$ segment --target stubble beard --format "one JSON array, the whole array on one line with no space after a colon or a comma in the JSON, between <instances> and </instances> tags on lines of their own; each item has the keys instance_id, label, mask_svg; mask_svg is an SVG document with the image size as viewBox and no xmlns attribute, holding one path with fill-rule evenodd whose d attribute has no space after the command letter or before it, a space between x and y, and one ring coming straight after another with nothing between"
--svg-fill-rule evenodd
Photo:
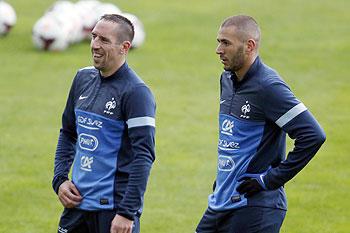
<instances>
[{"instance_id":1,"label":"stubble beard","mask_svg":"<svg viewBox=\"0 0 350 233\"><path fill-rule=\"evenodd\" d=\"M232 58L232 62L230 66L226 68L225 69L225 70L235 72L240 70L244 65L244 48L245 47L241 46L237 49L237 51Z\"/></svg>"},{"instance_id":2,"label":"stubble beard","mask_svg":"<svg viewBox=\"0 0 350 233\"><path fill-rule=\"evenodd\" d=\"M103 71L104 67L103 62L104 64L104 61L100 59L97 60L97 61L93 58L92 57L93 61L93 66L97 69L101 71Z\"/></svg>"}]
</instances>

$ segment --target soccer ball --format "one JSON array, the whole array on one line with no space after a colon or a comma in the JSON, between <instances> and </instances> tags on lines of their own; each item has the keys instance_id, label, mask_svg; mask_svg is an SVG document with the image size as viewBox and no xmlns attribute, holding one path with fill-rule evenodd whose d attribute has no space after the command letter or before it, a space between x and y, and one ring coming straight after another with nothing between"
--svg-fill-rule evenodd
<instances>
[{"instance_id":1,"label":"soccer ball","mask_svg":"<svg viewBox=\"0 0 350 233\"><path fill-rule=\"evenodd\" d=\"M41 50L60 51L64 50L69 46L68 34L69 32L65 26L63 21L58 17L54 14L48 13L39 19L35 24L33 28L32 35L32 40L35 47Z\"/></svg>"},{"instance_id":2,"label":"soccer ball","mask_svg":"<svg viewBox=\"0 0 350 233\"><path fill-rule=\"evenodd\" d=\"M133 48L137 48L141 46L144 43L146 34L142 22L134 15L130 13L122 13L121 15L125 17L131 21L134 26L135 35L134 36L131 47Z\"/></svg>"},{"instance_id":3,"label":"soccer ball","mask_svg":"<svg viewBox=\"0 0 350 233\"><path fill-rule=\"evenodd\" d=\"M82 22L82 32L83 38L88 40L91 39L91 32L95 26L98 20L98 16L96 11L94 10L101 4L99 1L93 0L80 0L75 4L77 12L77 13L80 17Z\"/></svg>"},{"instance_id":4,"label":"soccer ball","mask_svg":"<svg viewBox=\"0 0 350 233\"><path fill-rule=\"evenodd\" d=\"M53 14L61 23L63 27L62 30L64 30L68 31L68 42L71 44L79 42L83 39L83 34L82 32L83 24L81 19L77 12L76 8L74 4L68 1L57 1L46 14Z\"/></svg>"},{"instance_id":5,"label":"soccer ball","mask_svg":"<svg viewBox=\"0 0 350 233\"><path fill-rule=\"evenodd\" d=\"M62 23L65 28L66 29L63 29L68 31L68 40L70 44L80 42L83 38L82 27L83 29L83 23L80 17L77 13L78 12L75 4L69 1L64 0L60 0L60 1L55 2L49 9L46 13L47 14L54 14Z\"/></svg>"},{"instance_id":6,"label":"soccer ball","mask_svg":"<svg viewBox=\"0 0 350 233\"><path fill-rule=\"evenodd\" d=\"M61 25L62 26L61 30L67 32L67 39L69 44L71 44L79 42L83 39L83 35L82 31L83 25L81 20L79 16L69 11L53 11L53 12L48 13L54 15L51 17L54 17Z\"/></svg>"},{"instance_id":7,"label":"soccer ball","mask_svg":"<svg viewBox=\"0 0 350 233\"><path fill-rule=\"evenodd\" d=\"M16 23L16 15L15 11L11 5L3 1L0 1L0 35L6 35Z\"/></svg>"},{"instance_id":8,"label":"soccer ball","mask_svg":"<svg viewBox=\"0 0 350 233\"><path fill-rule=\"evenodd\" d=\"M55 2L48 10L48 12L52 11L59 12L67 12L74 11L74 8L75 4L69 1L63 0L62 0Z\"/></svg>"},{"instance_id":9,"label":"soccer ball","mask_svg":"<svg viewBox=\"0 0 350 233\"><path fill-rule=\"evenodd\" d=\"M121 14L122 12L117 6L111 3L102 3L97 7L96 12L98 19L100 19L103 15L108 14Z\"/></svg>"}]
</instances>

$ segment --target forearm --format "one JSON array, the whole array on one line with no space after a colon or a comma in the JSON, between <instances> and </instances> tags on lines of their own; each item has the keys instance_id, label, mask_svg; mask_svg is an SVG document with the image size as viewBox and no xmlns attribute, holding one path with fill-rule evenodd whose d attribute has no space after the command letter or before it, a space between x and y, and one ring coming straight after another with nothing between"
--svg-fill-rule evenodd
<instances>
[{"instance_id":1,"label":"forearm","mask_svg":"<svg viewBox=\"0 0 350 233\"><path fill-rule=\"evenodd\" d=\"M143 201L143 197L145 192L150 171L153 162L148 159L138 159L133 162L132 166L133 166L132 170L130 171L128 185L125 192L124 196L120 204L118 204L117 212L118 214L131 220L138 214L138 212L142 207Z\"/></svg>"},{"instance_id":2,"label":"forearm","mask_svg":"<svg viewBox=\"0 0 350 233\"><path fill-rule=\"evenodd\" d=\"M325 140L325 134L323 130L317 122L310 113L306 111L284 128L292 139L295 139L295 146L293 150L287 154L287 159L281 162L277 167L270 169L264 178L264 181L268 189L275 189L283 185L295 176L299 172L303 169L314 156L317 152Z\"/></svg>"},{"instance_id":3,"label":"forearm","mask_svg":"<svg viewBox=\"0 0 350 233\"><path fill-rule=\"evenodd\" d=\"M58 193L58 189L61 184L65 181L68 180L68 176L70 168L73 162L75 153L75 143L76 139L73 136L61 129L56 150L54 166L54 176L52 181L52 185L55 192Z\"/></svg>"},{"instance_id":4,"label":"forearm","mask_svg":"<svg viewBox=\"0 0 350 233\"><path fill-rule=\"evenodd\" d=\"M153 127L142 127L144 128L133 129L129 131L132 144L132 151L135 155L134 159L130 165L130 169L127 187L122 199L117 209L117 213L133 221L133 218L142 207L143 198L146 188L148 179L152 165L153 161L155 160L154 141L154 135L155 131Z\"/></svg>"}]
</instances>

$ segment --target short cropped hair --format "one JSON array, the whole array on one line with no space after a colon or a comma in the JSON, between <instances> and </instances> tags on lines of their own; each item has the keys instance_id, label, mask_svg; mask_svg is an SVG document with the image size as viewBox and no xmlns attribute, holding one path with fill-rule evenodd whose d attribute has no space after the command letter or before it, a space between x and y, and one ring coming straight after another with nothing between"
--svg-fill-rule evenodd
<instances>
[{"instance_id":1,"label":"short cropped hair","mask_svg":"<svg viewBox=\"0 0 350 233\"><path fill-rule=\"evenodd\" d=\"M128 41L132 42L135 33L134 28L134 26L130 20L125 17L121 15L115 14L105 14L99 19L102 20L103 20L111 22L118 24L117 31L117 41L119 42Z\"/></svg>"},{"instance_id":2,"label":"short cropped hair","mask_svg":"<svg viewBox=\"0 0 350 233\"><path fill-rule=\"evenodd\" d=\"M233 16L226 18L222 24L221 23L221 28L225 27L234 26L238 37L243 41L247 41L249 39L254 39L258 46L260 44L261 34L260 28L258 24L254 18L250 16L244 15L235 15L237 16Z\"/></svg>"}]
</instances>

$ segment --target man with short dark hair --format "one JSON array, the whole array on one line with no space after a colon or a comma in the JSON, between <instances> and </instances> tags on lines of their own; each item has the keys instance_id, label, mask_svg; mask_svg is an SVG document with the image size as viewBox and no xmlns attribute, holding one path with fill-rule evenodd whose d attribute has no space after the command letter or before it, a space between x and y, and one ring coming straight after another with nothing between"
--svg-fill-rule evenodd
<instances>
[{"instance_id":1,"label":"man with short dark hair","mask_svg":"<svg viewBox=\"0 0 350 233\"><path fill-rule=\"evenodd\" d=\"M92 31L91 48L94 67L87 67L79 70L74 79L62 118L62 123L56 151L53 187L65 209L61 217L58 229L58 233L140 233L139 218L142 212L143 198L150 170L155 157L154 145L155 129L155 100L150 90L131 68L126 64L126 59L134 34L134 29L132 23L122 15L103 15ZM72 181L67 177L72 165Z\"/></svg>"},{"instance_id":2,"label":"man with short dark hair","mask_svg":"<svg viewBox=\"0 0 350 233\"><path fill-rule=\"evenodd\" d=\"M319 149L325 140L325 134L321 127L305 106L296 98L287 85L280 77L277 72L263 63L259 56L258 49L260 42L260 28L252 17L244 15L238 15L227 18L222 24L217 35L218 45L216 51L224 67L220 82L221 86L220 102L218 155L217 175L213 192L208 199L208 207L196 229L196 233L276 233L280 230L287 208L287 204L283 186L306 166ZM286 140L286 133L295 140L294 149L285 156Z\"/></svg>"}]
</instances>

